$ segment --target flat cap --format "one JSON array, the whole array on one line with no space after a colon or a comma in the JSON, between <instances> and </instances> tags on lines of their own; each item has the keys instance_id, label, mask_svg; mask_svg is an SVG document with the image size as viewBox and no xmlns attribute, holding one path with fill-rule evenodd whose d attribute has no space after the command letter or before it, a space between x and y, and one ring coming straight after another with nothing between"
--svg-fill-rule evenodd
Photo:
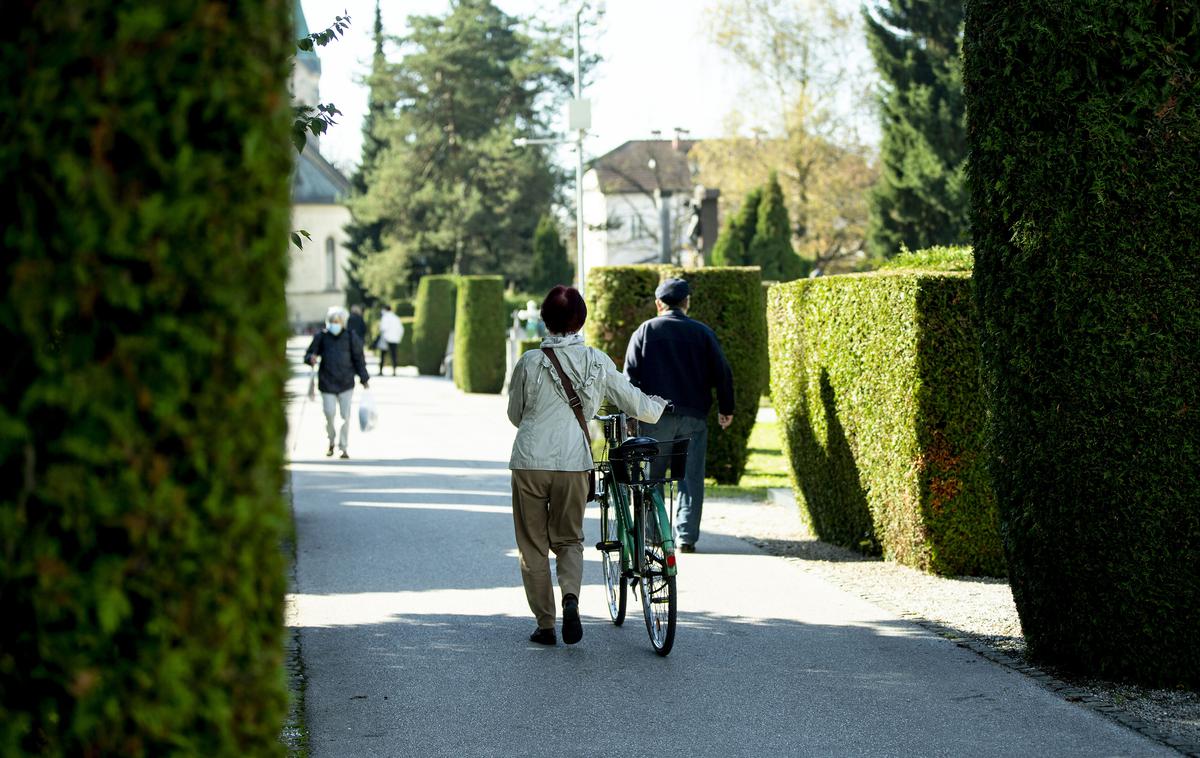
<instances>
[{"instance_id":1,"label":"flat cap","mask_svg":"<svg viewBox=\"0 0 1200 758\"><path fill-rule=\"evenodd\" d=\"M659 300L668 305L675 305L680 303L690 295L690 288L686 280L678 278L671 278L662 282L657 288L655 292L655 297Z\"/></svg>"}]
</instances>

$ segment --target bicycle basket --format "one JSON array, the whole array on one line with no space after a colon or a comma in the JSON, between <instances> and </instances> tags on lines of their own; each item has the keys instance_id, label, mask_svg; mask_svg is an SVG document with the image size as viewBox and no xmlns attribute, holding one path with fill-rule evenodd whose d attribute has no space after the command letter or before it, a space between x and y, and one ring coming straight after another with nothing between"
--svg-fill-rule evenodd
<instances>
[{"instance_id":1,"label":"bicycle basket","mask_svg":"<svg viewBox=\"0 0 1200 758\"><path fill-rule=\"evenodd\" d=\"M660 484L672 481L678 481L684 478L689 440L684 438L660 442L648 437L635 437L625 441L610 452L609 461L615 482L622 484Z\"/></svg>"}]
</instances>

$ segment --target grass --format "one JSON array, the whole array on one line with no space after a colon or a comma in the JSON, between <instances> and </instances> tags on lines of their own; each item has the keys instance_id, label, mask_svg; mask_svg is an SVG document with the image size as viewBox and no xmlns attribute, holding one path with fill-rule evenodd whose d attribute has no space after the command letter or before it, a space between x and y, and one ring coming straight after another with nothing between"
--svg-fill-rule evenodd
<instances>
[{"instance_id":1,"label":"grass","mask_svg":"<svg viewBox=\"0 0 1200 758\"><path fill-rule=\"evenodd\" d=\"M767 499L767 489L772 488L787 488L791 486L788 474L787 463L781 449L778 422L760 422L754 426L749 439L749 456L745 472L738 485L721 485L710 479L706 480L705 497L724 499L750 499L762 501Z\"/></svg>"}]
</instances>

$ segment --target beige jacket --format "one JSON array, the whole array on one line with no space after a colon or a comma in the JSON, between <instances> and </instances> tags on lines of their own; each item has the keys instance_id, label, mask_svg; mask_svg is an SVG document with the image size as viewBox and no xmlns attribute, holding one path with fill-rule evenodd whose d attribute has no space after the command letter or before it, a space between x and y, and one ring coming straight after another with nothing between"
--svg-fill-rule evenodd
<instances>
[{"instance_id":1,"label":"beige jacket","mask_svg":"<svg viewBox=\"0 0 1200 758\"><path fill-rule=\"evenodd\" d=\"M510 460L510 469L562 471L585 471L595 467L592 456L558 375L548 357L540 350L530 350L523 355L516 365L510 382L508 414L510 420L518 429ZM559 336L553 335L543 341L542 346L555 348L558 358L581 400L584 418L591 420L606 398L631 416L650 423L657 422L666 405L666 400L646 395L632 385L617 369L611 358L598 349L585 346L580 335Z\"/></svg>"}]
</instances>

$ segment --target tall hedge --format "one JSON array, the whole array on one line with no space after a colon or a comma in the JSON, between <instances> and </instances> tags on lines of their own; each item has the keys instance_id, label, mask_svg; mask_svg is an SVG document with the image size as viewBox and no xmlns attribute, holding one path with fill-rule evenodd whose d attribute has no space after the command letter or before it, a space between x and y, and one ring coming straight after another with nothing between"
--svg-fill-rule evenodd
<instances>
[{"instance_id":1,"label":"tall hedge","mask_svg":"<svg viewBox=\"0 0 1200 758\"><path fill-rule=\"evenodd\" d=\"M423 375L435 375L440 374L450 334L455 325L457 276L452 275L428 275L420 279L414 308L413 347L415 362L419 373Z\"/></svg>"},{"instance_id":2,"label":"tall hedge","mask_svg":"<svg viewBox=\"0 0 1200 758\"><path fill-rule=\"evenodd\" d=\"M506 343L508 320L504 299L504 279L499 276L461 276L458 281L456 327L453 376L456 386L465 392L480 393L499 393L503 387L506 370Z\"/></svg>"},{"instance_id":3,"label":"tall hedge","mask_svg":"<svg viewBox=\"0 0 1200 758\"><path fill-rule=\"evenodd\" d=\"M1134 3L1094 0L1050 4L1025 0L968 0L964 49L975 259L986 386L994 411L989 440L994 451L992 474L1005 534L1013 591L1032 656L1081 672L1167 684L1200 684L1200 383L1200 193L1200 7L1195 3Z\"/></svg>"},{"instance_id":4,"label":"tall hedge","mask_svg":"<svg viewBox=\"0 0 1200 758\"><path fill-rule=\"evenodd\" d=\"M768 293L772 392L803 517L820 538L935 573L1003 575L1004 562L993 496L988 484L983 435L986 411L979 385L979 357L970 277L962 273L884 272L808 279L773 286Z\"/></svg>"},{"instance_id":5,"label":"tall hedge","mask_svg":"<svg viewBox=\"0 0 1200 758\"><path fill-rule=\"evenodd\" d=\"M414 335L415 329L415 318L411 317L399 317L404 330L401 341L398 346L398 358L401 365L410 366L415 365Z\"/></svg>"},{"instance_id":6,"label":"tall hedge","mask_svg":"<svg viewBox=\"0 0 1200 758\"><path fill-rule=\"evenodd\" d=\"M290 147L287 81L294 41L288 0L219 3L78 0L68 3L19 3L6 5L7 44L0 46L0 178L10 199L0 206L4 253L0 261L0 326L5 368L0 374L0 557L0 755L274 755L287 700L282 674L283 537L288 515L282 500L286 315L283 295L288 261Z\"/></svg>"},{"instance_id":7,"label":"tall hedge","mask_svg":"<svg viewBox=\"0 0 1200 758\"><path fill-rule=\"evenodd\" d=\"M717 422L717 409L715 401L708 418L709 432L705 474L723 484L736 484L741 478L747 461L749 436L756 421L760 398L767 387L767 328L763 286L759 267L733 267L689 269L662 267L661 278L679 277L687 280L692 292L689 317L704 323L714 330L732 370L734 380L735 406L734 421L728 429L722 431Z\"/></svg>"},{"instance_id":8,"label":"tall hedge","mask_svg":"<svg viewBox=\"0 0 1200 758\"><path fill-rule=\"evenodd\" d=\"M584 330L587 343L602 350L610 356L619 368L623 368L626 348L631 335L641 323L655 315L655 290L660 280L660 267L655 265L596 267L589 270L587 292L588 317Z\"/></svg>"}]
</instances>

